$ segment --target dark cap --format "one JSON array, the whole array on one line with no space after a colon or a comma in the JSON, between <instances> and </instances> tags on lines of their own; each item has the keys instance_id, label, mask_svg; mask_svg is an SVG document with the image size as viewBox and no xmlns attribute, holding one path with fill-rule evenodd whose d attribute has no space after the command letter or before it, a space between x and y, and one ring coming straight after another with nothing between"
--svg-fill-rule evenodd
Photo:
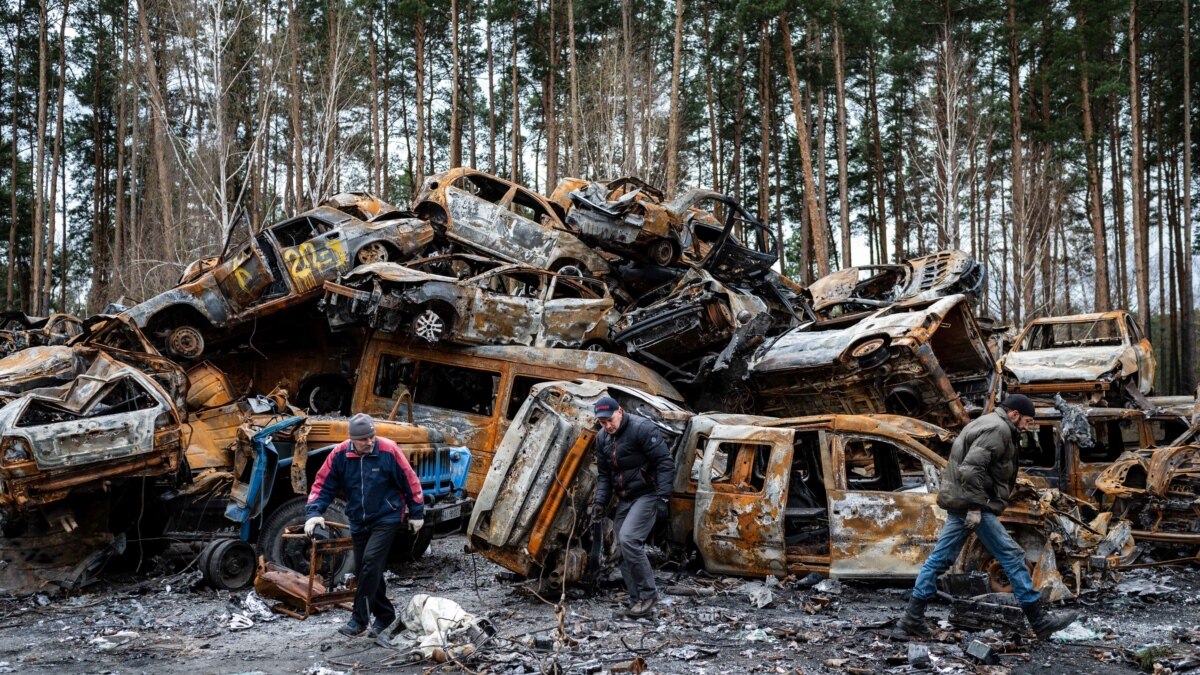
<instances>
[{"instance_id":1,"label":"dark cap","mask_svg":"<svg viewBox=\"0 0 1200 675\"><path fill-rule=\"evenodd\" d=\"M603 396L594 405L594 414L597 419L606 419L611 417L620 407L619 403L613 398L609 396Z\"/></svg>"},{"instance_id":2,"label":"dark cap","mask_svg":"<svg viewBox=\"0 0 1200 675\"><path fill-rule=\"evenodd\" d=\"M1001 406L1006 409L1016 411L1022 415L1029 417L1036 417L1036 411L1033 403L1027 396L1020 394L1011 394L1002 401Z\"/></svg>"},{"instance_id":3,"label":"dark cap","mask_svg":"<svg viewBox=\"0 0 1200 675\"><path fill-rule=\"evenodd\" d=\"M356 440L364 440L375 436L375 425L373 419L369 416L363 413L359 413L350 418L349 423L349 434L351 439Z\"/></svg>"}]
</instances>

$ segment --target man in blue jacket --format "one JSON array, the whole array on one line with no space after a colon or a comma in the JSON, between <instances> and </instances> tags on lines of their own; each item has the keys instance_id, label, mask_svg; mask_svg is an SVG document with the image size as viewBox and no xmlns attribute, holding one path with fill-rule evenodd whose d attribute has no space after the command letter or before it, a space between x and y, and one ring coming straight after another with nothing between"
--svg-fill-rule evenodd
<instances>
[{"instance_id":1,"label":"man in blue jacket","mask_svg":"<svg viewBox=\"0 0 1200 675\"><path fill-rule=\"evenodd\" d=\"M613 523L621 554L620 569L632 604L627 613L631 617L647 617L658 600L654 573L643 547L657 519L667 517L669 497L674 477L674 461L659 429L649 419L625 412L613 397L603 396L594 405L594 413L602 428L595 441L598 476L592 513L593 519L603 517L613 492L620 498Z\"/></svg>"},{"instance_id":2,"label":"man in blue jacket","mask_svg":"<svg viewBox=\"0 0 1200 675\"><path fill-rule=\"evenodd\" d=\"M339 629L340 633L353 637L366 634L370 614L376 618L369 631L371 637L379 634L395 620L395 609L387 596L383 573L394 537L404 524L415 534L422 527L424 507L420 481L405 456L392 440L376 437L374 421L367 414L358 413L349 420L350 439L336 446L317 473L307 502L305 532L310 538L317 527L326 524L322 515L339 492L344 492L355 558L357 587L351 620Z\"/></svg>"}]
</instances>

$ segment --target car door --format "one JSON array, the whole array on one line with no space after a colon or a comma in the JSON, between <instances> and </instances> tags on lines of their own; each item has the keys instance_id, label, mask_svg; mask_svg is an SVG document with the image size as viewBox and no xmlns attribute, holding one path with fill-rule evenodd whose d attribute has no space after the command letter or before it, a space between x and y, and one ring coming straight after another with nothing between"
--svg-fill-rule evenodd
<instances>
[{"instance_id":1,"label":"car door","mask_svg":"<svg viewBox=\"0 0 1200 675\"><path fill-rule=\"evenodd\" d=\"M250 306L271 287L276 280L269 267L264 254L255 238L250 238L237 252L223 261L213 269L213 274L219 288L235 314Z\"/></svg>"},{"instance_id":2,"label":"car door","mask_svg":"<svg viewBox=\"0 0 1200 675\"><path fill-rule=\"evenodd\" d=\"M1128 342L1131 346L1136 357L1139 373L1137 382L1143 394L1147 394L1151 391L1156 369L1156 363L1152 348L1148 340L1144 338L1139 328L1129 315L1125 315L1124 320Z\"/></svg>"},{"instance_id":3,"label":"car door","mask_svg":"<svg viewBox=\"0 0 1200 675\"><path fill-rule=\"evenodd\" d=\"M947 515L935 504L939 484L940 465L931 451L922 452L900 438L857 433L835 432L832 436L833 487L827 491L830 519L830 573L831 577L908 578L915 577L924 561L932 551Z\"/></svg>"},{"instance_id":4,"label":"car door","mask_svg":"<svg viewBox=\"0 0 1200 675\"><path fill-rule=\"evenodd\" d=\"M342 230L319 219L306 216L270 228L279 246L282 259L298 295L319 288L326 280L335 280L339 273L350 270L350 260Z\"/></svg>"},{"instance_id":5,"label":"car door","mask_svg":"<svg viewBox=\"0 0 1200 675\"><path fill-rule=\"evenodd\" d=\"M696 542L708 572L754 576L774 575L781 578L788 573L783 527L787 487L793 452L794 430L735 425L716 425L712 430L705 448L696 493L694 530Z\"/></svg>"},{"instance_id":6,"label":"car door","mask_svg":"<svg viewBox=\"0 0 1200 675\"><path fill-rule=\"evenodd\" d=\"M595 335L597 325L608 321L613 309L613 301L600 282L592 282L576 277L554 276L548 278L549 286L544 304L539 336L536 345L541 346L559 346L571 348L578 348L591 337L608 339L608 331L604 330L600 336Z\"/></svg>"},{"instance_id":7,"label":"car door","mask_svg":"<svg viewBox=\"0 0 1200 675\"><path fill-rule=\"evenodd\" d=\"M469 315L463 326L461 338L465 341L477 344L533 344L542 321L542 304L546 287L544 275L534 270L509 268L483 274L469 281Z\"/></svg>"}]
</instances>

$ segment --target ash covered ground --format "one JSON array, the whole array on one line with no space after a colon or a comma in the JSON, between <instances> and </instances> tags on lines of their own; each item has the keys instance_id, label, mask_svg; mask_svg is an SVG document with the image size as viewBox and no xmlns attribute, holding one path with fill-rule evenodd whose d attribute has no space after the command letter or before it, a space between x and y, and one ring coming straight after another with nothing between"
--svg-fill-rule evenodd
<instances>
[{"instance_id":1,"label":"ash covered ground","mask_svg":"<svg viewBox=\"0 0 1200 675\"><path fill-rule=\"evenodd\" d=\"M650 620L625 619L619 583L604 584L594 598L568 592L559 621L554 598L540 599L530 583L513 580L484 558L463 553L465 539L457 535L435 541L428 555L420 562L394 568L388 590L399 610L417 592L453 599L469 612L488 618L499 633L463 664L407 663L403 653L379 646L370 638L346 638L335 631L349 616L338 608L302 621L267 612L252 591L226 592L191 586L197 576L185 568L169 574L136 578L111 575L82 594L71 598L35 597L0 601L0 672L107 673L304 673L397 672L588 673L640 666L657 673L757 673L1054 672L1122 673L1169 668L1179 673L1200 662L1189 655L1199 652L1200 569L1171 567L1126 572L1121 581L1101 591L1086 592L1076 606L1085 617L1045 644L1005 635L956 631L946 621L948 606L931 605L931 617L943 619L926 661L906 643L889 640L890 624L903 608L908 586L829 582L807 589L794 579L775 585L753 580L659 572L663 600ZM976 639L998 652L998 665L982 665L963 652Z\"/></svg>"}]
</instances>

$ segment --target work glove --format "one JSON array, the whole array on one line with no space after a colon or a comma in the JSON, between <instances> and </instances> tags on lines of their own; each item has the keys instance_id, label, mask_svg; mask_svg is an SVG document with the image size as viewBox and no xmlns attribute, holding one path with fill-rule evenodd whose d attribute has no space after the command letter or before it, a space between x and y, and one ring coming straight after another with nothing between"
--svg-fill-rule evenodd
<instances>
[{"instance_id":1,"label":"work glove","mask_svg":"<svg viewBox=\"0 0 1200 675\"><path fill-rule=\"evenodd\" d=\"M656 512L658 520L666 520L669 516L669 502L668 498L660 498L657 503Z\"/></svg>"},{"instance_id":2,"label":"work glove","mask_svg":"<svg viewBox=\"0 0 1200 675\"><path fill-rule=\"evenodd\" d=\"M424 519L408 519L408 527L411 532L415 533L419 531L422 527L424 523Z\"/></svg>"},{"instance_id":3,"label":"work glove","mask_svg":"<svg viewBox=\"0 0 1200 675\"><path fill-rule=\"evenodd\" d=\"M324 527L326 524L325 519L321 516L314 516L307 519L304 526L305 535L311 538L313 536L314 532L317 527Z\"/></svg>"},{"instance_id":4,"label":"work glove","mask_svg":"<svg viewBox=\"0 0 1200 675\"><path fill-rule=\"evenodd\" d=\"M977 510L972 510L967 512L964 522L964 527L968 530L973 530L981 523L981 511Z\"/></svg>"}]
</instances>

